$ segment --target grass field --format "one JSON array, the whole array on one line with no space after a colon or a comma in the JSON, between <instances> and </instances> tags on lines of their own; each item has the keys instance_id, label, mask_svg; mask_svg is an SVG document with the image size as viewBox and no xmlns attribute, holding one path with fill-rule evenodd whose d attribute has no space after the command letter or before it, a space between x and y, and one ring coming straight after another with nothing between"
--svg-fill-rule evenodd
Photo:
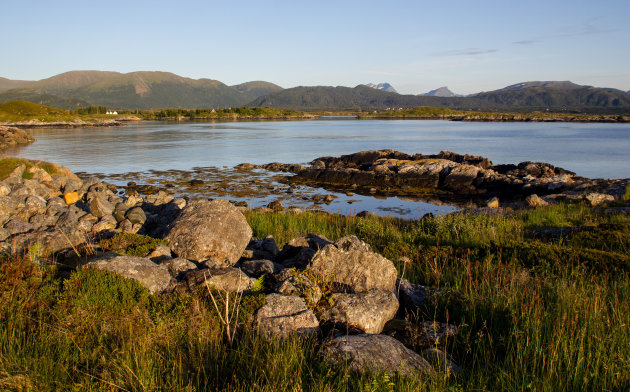
<instances>
[{"instance_id":1,"label":"grass field","mask_svg":"<svg viewBox=\"0 0 630 392\"><path fill-rule=\"evenodd\" d=\"M622 391L630 389L630 217L620 214L606 214L581 204L561 204L502 216L451 215L412 221L373 217L361 218L314 213L290 214L247 213L247 218L257 238L272 234L279 244L312 231L333 239L352 233L372 245L373 249L394 261L402 272L401 257L412 259L405 269L405 277L414 282L443 288L418 314L420 319L446 321L460 326L457 337L448 342L445 352L465 370L458 378L441 375L433 379L388 377L382 374L358 376L319 360L316 340L278 342L259 335L248 326L261 293L244 296L241 322L233 347L226 342L223 329L204 289L188 294L151 294L134 282L98 270L69 271L62 265L44 267L14 255L5 255L0 263L0 390L164 391L414 391L418 390L475 391ZM595 227L561 239L535 236L540 228L590 225Z\"/></svg>"}]
</instances>

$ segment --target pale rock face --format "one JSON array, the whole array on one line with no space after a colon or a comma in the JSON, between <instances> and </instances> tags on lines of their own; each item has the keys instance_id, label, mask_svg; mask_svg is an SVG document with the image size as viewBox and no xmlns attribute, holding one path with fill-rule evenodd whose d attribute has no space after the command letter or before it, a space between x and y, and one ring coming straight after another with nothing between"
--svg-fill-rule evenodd
<instances>
[{"instance_id":1,"label":"pale rock face","mask_svg":"<svg viewBox=\"0 0 630 392\"><path fill-rule=\"evenodd\" d=\"M118 274L126 278L132 279L137 281L148 289L152 293L162 292L167 290L171 285L172 281L171 274L166 266L156 264L147 258L128 256L123 256L112 253L110 253L86 264L86 268L96 268Z\"/></svg>"},{"instance_id":2,"label":"pale rock face","mask_svg":"<svg viewBox=\"0 0 630 392\"><path fill-rule=\"evenodd\" d=\"M251 238L252 231L242 213L226 200L218 199L211 202L203 200L197 200L188 204L177 218L170 226L169 232L165 237L171 249L177 256L194 261L201 261L211 259L223 263L228 266L236 263L245 249Z\"/></svg>"},{"instance_id":3,"label":"pale rock face","mask_svg":"<svg viewBox=\"0 0 630 392\"><path fill-rule=\"evenodd\" d=\"M369 334L378 334L382 332L386 322L392 319L395 315L399 306L398 301L394 292L377 289L372 289L368 293L360 294L333 294L331 297L332 307L324 312L320 317L320 321L333 324L339 327L344 327L348 330L357 329Z\"/></svg>"},{"instance_id":4,"label":"pale rock face","mask_svg":"<svg viewBox=\"0 0 630 392\"><path fill-rule=\"evenodd\" d=\"M338 292L347 292L362 293L376 288L393 292L396 285L397 271L392 261L370 250L369 246L354 236L348 236L339 240L334 244L326 245L316 254L311 263L311 269L314 274L324 276L324 280L328 276L338 288Z\"/></svg>"},{"instance_id":5,"label":"pale rock face","mask_svg":"<svg viewBox=\"0 0 630 392\"><path fill-rule=\"evenodd\" d=\"M300 297L277 294L271 294L266 297L266 304L258 310L255 315L255 326L264 333L274 337L285 338L295 335L310 335L318 332L319 328L319 323L312 311L307 308L304 302Z\"/></svg>"}]
</instances>

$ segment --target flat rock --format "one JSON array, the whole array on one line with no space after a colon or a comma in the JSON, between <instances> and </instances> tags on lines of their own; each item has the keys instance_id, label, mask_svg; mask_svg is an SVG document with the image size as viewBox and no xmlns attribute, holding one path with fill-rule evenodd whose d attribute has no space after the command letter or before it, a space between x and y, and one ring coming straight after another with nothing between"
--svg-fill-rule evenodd
<instances>
[{"instance_id":1,"label":"flat rock","mask_svg":"<svg viewBox=\"0 0 630 392\"><path fill-rule=\"evenodd\" d=\"M241 263L240 267L244 272L250 276L257 278L263 275L267 274L272 275L278 273L285 267L270 260L260 259L262 260L247 260Z\"/></svg>"},{"instance_id":2,"label":"flat rock","mask_svg":"<svg viewBox=\"0 0 630 392\"><path fill-rule=\"evenodd\" d=\"M363 334L337 337L326 343L322 350L322 355L326 361L336 364L345 364L350 371L358 373L375 373L384 372L391 375L405 376L418 374L434 376L435 372L431 365L423 358L395 339L386 335L373 335Z\"/></svg>"},{"instance_id":3,"label":"flat rock","mask_svg":"<svg viewBox=\"0 0 630 392\"><path fill-rule=\"evenodd\" d=\"M84 265L88 268L97 268L118 274L126 278L132 279L137 281L148 289L152 293L163 292L170 288L172 281L171 275L166 266L156 264L147 258L136 257L109 253Z\"/></svg>"},{"instance_id":4,"label":"flat rock","mask_svg":"<svg viewBox=\"0 0 630 392\"><path fill-rule=\"evenodd\" d=\"M218 199L211 202L203 200L196 200L188 204L170 226L168 233L165 238L173 252L180 257L195 261L202 261L208 259L212 259L228 265L236 264L251 238L252 231L242 213L227 200Z\"/></svg>"},{"instance_id":5,"label":"flat rock","mask_svg":"<svg viewBox=\"0 0 630 392\"><path fill-rule=\"evenodd\" d=\"M214 287L215 289L230 292L239 292L248 290L252 287L256 280L245 275L240 269L228 267L226 268L218 268L195 270L188 271L182 275L181 279L188 287L191 290L200 285L207 283L211 288Z\"/></svg>"},{"instance_id":6,"label":"flat rock","mask_svg":"<svg viewBox=\"0 0 630 392\"><path fill-rule=\"evenodd\" d=\"M344 294L340 293L331 295L330 300L332 304L331 308L323 312L319 318L322 324L329 324L346 329L347 331L358 330L368 334L378 334L382 332L385 324L394 317L398 309L398 301L394 292L378 289L373 289L368 292L363 294Z\"/></svg>"},{"instance_id":7,"label":"flat rock","mask_svg":"<svg viewBox=\"0 0 630 392\"><path fill-rule=\"evenodd\" d=\"M277 294L270 294L266 296L266 303L255 313L255 326L264 333L276 337L285 338L294 335L311 335L319 332L319 323L312 311L307 308L304 302L300 297Z\"/></svg>"}]
</instances>

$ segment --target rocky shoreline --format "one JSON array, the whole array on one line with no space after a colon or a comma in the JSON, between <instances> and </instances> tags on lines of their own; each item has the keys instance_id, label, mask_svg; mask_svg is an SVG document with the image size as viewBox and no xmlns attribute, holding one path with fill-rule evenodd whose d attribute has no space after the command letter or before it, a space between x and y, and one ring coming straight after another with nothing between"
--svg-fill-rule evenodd
<instances>
[{"instance_id":1,"label":"rocky shoreline","mask_svg":"<svg viewBox=\"0 0 630 392\"><path fill-rule=\"evenodd\" d=\"M467 114L423 116L405 115L397 115L385 116L377 114L373 115L364 115L358 114L356 118L368 120L370 119L387 120L436 120L453 121L476 122L559 122L582 123L630 123L630 116L624 115L574 115L548 114L539 116L531 114L507 114L483 115L471 113Z\"/></svg>"},{"instance_id":2,"label":"rocky shoreline","mask_svg":"<svg viewBox=\"0 0 630 392\"><path fill-rule=\"evenodd\" d=\"M11 147L24 144L28 144L36 141L37 140L23 130L15 127L0 126L0 150Z\"/></svg>"},{"instance_id":3,"label":"rocky shoreline","mask_svg":"<svg viewBox=\"0 0 630 392\"><path fill-rule=\"evenodd\" d=\"M308 167L297 164L272 163L264 165L241 164L236 167L244 171L259 168L277 172L288 172L296 175L287 178L288 183L323 187L330 190L370 195L415 197L447 201L464 206L474 203L480 206L496 207L504 202L518 208L529 205L539 205L561 200L587 199L594 205L607 201L619 200L624 194L629 179L592 179L580 177L570 171L542 162L522 162L518 164L494 165L489 159L479 156L463 155L444 150L437 155L408 154L392 150L373 151L364 151L338 157L323 157L313 160Z\"/></svg>"},{"instance_id":4,"label":"rocky shoreline","mask_svg":"<svg viewBox=\"0 0 630 392\"><path fill-rule=\"evenodd\" d=\"M392 374L434 374L446 364L448 372L459 373L459 368L448 360L439 347L457 332L457 326L428 321L412 325L402 318L416 311L431 294L432 288L415 285L399 277L393 262L372 251L371 247L353 235L333 241L315 234L293 239L280 249L272 237L260 239L252 238L252 231L240 209L225 200L186 200L161 192L144 198L132 189L122 196L115 188L94 178L83 181L66 168L46 162L26 161L16 167L0 183L0 252L7 254L24 254L38 262L50 259L58 263L106 270L137 281L153 293L188 292L204 284L222 292L240 292L253 289L261 276L265 275L265 297L253 318L253 326L265 334L282 339L289 337L310 336L320 340L322 359L334 363L344 363L357 372L383 371ZM133 256L111 252L104 244L146 239L141 234L160 239L145 244L141 255ZM426 344L415 351L405 346L405 335L410 328L417 329L415 333L425 337Z\"/></svg>"},{"instance_id":5,"label":"rocky shoreline","mask_svg":"<svg viewBox=\"0 0 630 392\"><path fill-rule=\"evenodd\" d=\"M6 123L0 124L0 126L26 128L26 129L45 128L73 128L94 127L123 126L130 122L137 121L142 121L138 118L133 117L129 118L101 120L93 122L87 122L79 119L71 121L61 121L45 122L37 120L31 120L12 123Z\"/></svg>"}]
</instances>

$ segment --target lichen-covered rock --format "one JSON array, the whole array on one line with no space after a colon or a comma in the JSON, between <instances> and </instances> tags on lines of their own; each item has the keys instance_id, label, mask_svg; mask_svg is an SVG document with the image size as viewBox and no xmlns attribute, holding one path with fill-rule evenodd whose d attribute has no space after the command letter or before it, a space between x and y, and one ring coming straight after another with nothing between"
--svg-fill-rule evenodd
<instances>
[{"instance_id":1,"label":"lichen-covered rock","mask_svg":"<svg viewBox=\"0 0 630 392\"><path fill-rule=\"evenodd\" d=\"M107 200L105 196L100 194L96 194L91 197L88 202L89 204L90 213L98 218L101 218L108 215L112 214L114 210L114 205Z\"/></svg>"},{"instance_id":2,"label":"lichen-covered rock","mask_svg":"<svg viewBox=\"0 0 630 392\"><path fill-rule=\"evenodd\" d=\"M371 251L369 246L354 236L350 236L338 240L335 244L327 245L316 254L311 263L311 269L314 274L331 278L338 292L350 292L361 293L376 288L390 291L394 291L397 277L397 271L393 263L384 257Z\"/></svg>"},{"instance_id":3,"label":"lichen-covered rock","mask_svg":"<svg viewBox=\"0 0 630 392\"><path fill-rule=\"evenodd\" d=\"M394 317L398 309L398 301L394 293L395 292L378 289L373 289L366 293L360 294L333 294L329 300L332 304L331 308L323 312L319 317L321 323L331 324L339 328L343 328L347 330L359 330L369 334L378 334L382 332L385 324Z\"/></svg>"},{"instance_id":4,"label":"lichen-covered rock","mask_svg":"<svg viewBox=\"0 0 630 392\"><path fill-rule=\"evenodd\" d=\"M139 224L137 225L142 225L146 222L147 218L145 212L139 207L135 207L128 210L125 215L126 219L127 219L134 225Z\"/></svg>"},{"instance_id":5,"label":"lichen-covered rock","mask_svg":"<svg viewBox=\"0 0 630 392\"><path fill-rule=\"evenodd\" d=\"M251 238L252 231L242 213L226 200L218 199L211 202L203 200L197 200L189 203L171 225L166 238L172 251L180 257L195 261L202 261L208 259L212 259L231 266L237 262Z\"/></svg>"},{"instance_id":6,"label":"lichen-covered rock","mask_svg":"<svg viewBox=\"0 0 630 392\"><path fill-rule=\"evenodd\" d=\"M97 268L115 273L127 278L135 280L144 286L152 293L163 292L170 288L172 281L171 275L166 266L156 264L147 258L119 255L114 253L110 253L88 263L85 267L90 268Z\"/></svg>"},{"instance_id":7,"label":"lichen-covered rock","mask_svg":"<svg viewBox=\"0 0 630 392\"><path fill-rule=\"evenodd\" d=\"M166 266L174 279L181 280L182 277L188 272L197 270L197 266L189 260L178 258L173 259L163 259L158 263Z\"/></svg>"},{"instance_id":8,"label":"lichen-covered rock","mask_svg":"<svg viewBox=\"0 0 630 392\"><path fill-rule=\"evenodd\" d=\"M436 372L427 361L416 353L406 348L402 343L391 337L384 335L373 335L363 334L337 337L326 343L322 350L322 356L329 362L336 364L346 364L349 370L358 373L375 373L384 372L391 375L396 374L402 376L421 374L433 376Z\"/></svg>"},{"instance_id":9,"label":"lichen-covered rock","mask_svg":"<svg viewBox=\"0 0 630 392\"><path fill-rule=\"evenodd\" d=\"M548 205L549 203L541 198L537 195L536 194L532 194L528 196L527 195L526 201L529 207L540 207Z\"/></svg>"},{"instance_id":10,"label":"lichen-covered rock","mask_svg":"<svg viewBox=\"0 0 630 392\"><path fill-rule=\"evenodd\" d=\"M307 308L304 302L300 297L277 294L270 294L266 296L266 303L256 313L254 323L259 330L271 336L283 338L295 335L311 335L319 332L319 323L312 311Z\"/></svg>"},{"instance_id":11,"label":"lichen-covered rock","mask_svg":"<svg viewBox=\"0 0 630 392\"><path fill-rule=\"evenodd\" d=\"M228 268L218 268L195 270L189 271L181 275L181 280L185 283L189 290L191 290L200 285L207 283L210 288L214 288L218 290L230 292L239 292L248 290L252 287L256 280L247 276L239 268L226 267Z\"/></svg>"},{"instance_id":12,"label":"lichen-covered rock","mask_svg":"<svg viewBox=\"0 0 630 392\"><path fill-rule=\"evenodd\" d=\"M606 194L598 193L590 193L585 196L586 200L588 200L592 207L593 206L597 206L614 201L615 200L614 196Z\"/></svg>"},{"instance_id":13,"label":"lichen-covered rock","mask_svg":"<svg viewBox=\"0 0 630 392\"><path fill-rule=\"evenodd\" d=\"M247 260L241 263L240 268L246 273L250 276L257 278L265 274L272 275L281 271L284 267L281 265L269 260L262 259L260 260Z\"/></svg>"}]
</instances>

